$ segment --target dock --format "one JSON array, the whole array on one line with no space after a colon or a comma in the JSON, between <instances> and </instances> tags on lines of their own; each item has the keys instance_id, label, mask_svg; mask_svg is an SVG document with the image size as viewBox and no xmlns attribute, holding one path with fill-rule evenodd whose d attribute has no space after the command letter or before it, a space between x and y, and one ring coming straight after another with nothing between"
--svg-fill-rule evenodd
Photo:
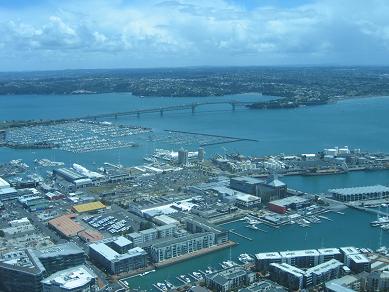
<instances>
[{"instance_id":1,"label":"dock","mask_svg":"<svg viewBox=\"0 0 389 292\"><path fill-rule=\"evenodd\" d=\"M231 233L243 238L247 240L252 241L253 239L246 236L238 233L233 230L235 229L230 229L229 232L231 232Z\"/></svg>"}]
</instances>

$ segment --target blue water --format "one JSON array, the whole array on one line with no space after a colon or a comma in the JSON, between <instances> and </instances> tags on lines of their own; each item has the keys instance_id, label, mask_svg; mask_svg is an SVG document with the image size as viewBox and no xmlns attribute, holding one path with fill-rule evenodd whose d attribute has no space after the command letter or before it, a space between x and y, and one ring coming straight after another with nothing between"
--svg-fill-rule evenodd
<instances>
[{"instance_id":1,"label":"blue water","mask_svg":"<svg viewBox=\"0 0 389 292\"><path fill-rule=\"evenodd\" d=\"M283 110L257 110L239 109L232 111L230 105L217 105L198 108L194 115L190 111L165 113L163 117L158 114L143 115L139 118L133 117L124 117L112 122L151 127L157 133L161 133L165 129L172 129L255 139L259 142L242 142L206 147L207 156L228 151L234 151L249 155L262 155L278 153L287 153L316 152L326 147L347 145L369 151L389 152L389 97L376 97L349 100L323 106L311 107ZM227 228L233 228L255 240L249 241L231 235L241 244L231 249L231 257L236 258L240 253L247 252L252 253L276 250L313 248L348 245L376 248L381 244L389 245L389 232L380 235L379 229L370 227L369 222L375 219L374 215L353 210L346 210L346 215L328 214L334 221L326 221L308 228L297 226L289 226L279 229L264 227L268 232L255 231L244 227L239 222L226 225ZM191 98L162 98L158 97L138 98L128 94L99 94L101 95L0 96L0 120L39 119L72 117L83 115L184 104L200 101L233 100L250 101L268 99L254 94L223 97ZM143 163L142 158L161 145L157 143L144 143L137 148L77 154L56 150L14 150L0 147L0 162L21 158L28 162L38 158L47 158L58 161L62 161L69 165L75 162L87 165L98 165L107 161L129 165ZM378 171L376 172L355 172L339 175L304 177L286 177L282 178L290 187L314 193L324 192L331 188L375 184L389 184L389 171ZM147 276L134 278L129 281L130 286L151 289L151 284L166 279L174 280L177 275L212 266L217 267L218 263L229 258L230 250L223 250L169 267L164 268ZM191 148L198 148L194 143Z\"/></svg>"},{"instance_id":2,"label":"blue water","mask_svg":"<svg viewBox=\"0 0 389 292\"><path fill-rule=\"evenodd\" d=\"M327 105L284 110L251 110L240 108L233 112L230 105L214 105L199 107L194 115L190 111L178 112L166 112L162 118L159 114L146 114L139 117L124 117L112 121L121 123L152 127L157 133L167 129L190 131L255 139L259 142L243 142L207 147L206 150L209 155L226 151L235 151L250 155L262 155L283 152L287 153L308 152L315 152L334 145L347 145L373 151L389 151L389 120L387 116L389 109L389 97L374 97L349 100ZM100 94L98 95L82 95L0 96L0 120L5 120L59 118L145 108L152 108L170 105L188 104L198 101L240 100L245 101L261 100L269 98L253 94L222 97L192 98L166 98L156 97L140 98L127 94ZM150 153L160 145L143 143L137 148L79 154L75 158L74 154L56 150L29 150L23 151L0 148L0 162L18 157L27 161L39 158L55 159L68 163L78 162L88 165L93 163L100 164L107 161L118 162L125 164L138 164L142 162L142 157Z\"/></svg>"}]
</instances>

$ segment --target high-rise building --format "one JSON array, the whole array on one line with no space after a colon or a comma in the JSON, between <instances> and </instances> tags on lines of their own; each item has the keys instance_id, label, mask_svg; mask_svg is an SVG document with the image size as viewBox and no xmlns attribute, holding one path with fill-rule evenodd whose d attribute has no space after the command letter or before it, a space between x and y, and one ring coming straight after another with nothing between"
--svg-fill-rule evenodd
<instances>
[{"instance_id":1,"label":"high-rise building","mask_svg":"<svg viewBox=\"0 0 389 292\"><path fill-rule=\"evenodd\" d=\"M46 276L46 269L30 248L22 251L13 252L5 254L0 257L0 290L7 292L23 292L27 291L32 292L41 292L42 290L41 280Z\"/></svg>"},{"instance_id":2,"label":"high-rise building","mask_svg":"<svg viewBox=\"0 0 389 292\"><path fill-rule=\"evenodd\" d=\"M182 147L178 152L178 164L181 165L187 165L188 163L189 154L187 150L184 150Z\"/></svg>"}]
</instances>

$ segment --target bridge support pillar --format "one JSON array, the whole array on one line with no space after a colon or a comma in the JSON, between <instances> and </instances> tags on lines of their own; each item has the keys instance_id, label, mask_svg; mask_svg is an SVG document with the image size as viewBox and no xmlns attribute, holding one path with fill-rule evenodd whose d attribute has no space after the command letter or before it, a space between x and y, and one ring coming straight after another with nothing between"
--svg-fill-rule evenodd
<instances>
[{"instance_id":1,"label":"bridge support pillar","mask_svg":"<svg viewBox=\"0 0 389 292\"><path fill-rule=\"evenodd\" d=\"M235 111L236 107L236 104L235 103L231 103L232 109L232 111Z\"/></svg>"},{"instance_id":2,"label":"bridge support pillar","mask_svg":"<svg viewBox=\"0 0 389 292\"><path fill-rule=\"evenodd\" d=\"M140 112L135 113L137 114L137 118L140 118Z\"/></svg>"},{"instance_id":3,"label":"bridge support pillar","mask_svg":"<svg viewBox=\"0 0 389 292\"><path fill-rule=\"evenodd\" d=\"M164 112L162 108L160 111L160 116L163 117Z\"/></svg>"},{"instance_id":4,"label":"bridge support pillar","mask_svg":"<svg viewBox=\"0 0 389 292\"><path fill-rule=\"evenodd\" d=\"M118 117L116 113L115 115L115 119L119 118Z\"/></svg>"},{"instance_id":5,"label":"bridge support pillar","mask_svg":"<svg viewBox=\"0 0 389 292\"><path fill-rule=\"evenodd\" d=\"M196 105L192 104L191 111L192 109L192 114L194 114L195 113Z\"/></svg>"}]
</instances>

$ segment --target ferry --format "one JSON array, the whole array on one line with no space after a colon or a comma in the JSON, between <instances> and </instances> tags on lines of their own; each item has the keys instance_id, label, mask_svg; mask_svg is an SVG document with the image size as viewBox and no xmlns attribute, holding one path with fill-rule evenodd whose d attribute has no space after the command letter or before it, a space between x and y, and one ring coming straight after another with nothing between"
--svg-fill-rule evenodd
<instances>
[{"instance_id":1,"label":"ferry","mask_svg":"<svg viewBox=\"0 0 389 292\"><path fill-rule=\"evenodd\" d=\"M237 263L234 262L230 260L226 261L224 261L220 264L223 269L231 268L232 267L237 266Z\"/></svg>"},{"instance_id":2,"label":"ferry","mask_svg":"<svg viewBox=\"0 0 389 292\"><path fill-rule=\"evenodd\" d=\"M249 254L245 253L241 254L240 255L238 258L239 261L245 264L250 263L248 262L253 262L254 260Z\"/></svg>"}]
</instances>

